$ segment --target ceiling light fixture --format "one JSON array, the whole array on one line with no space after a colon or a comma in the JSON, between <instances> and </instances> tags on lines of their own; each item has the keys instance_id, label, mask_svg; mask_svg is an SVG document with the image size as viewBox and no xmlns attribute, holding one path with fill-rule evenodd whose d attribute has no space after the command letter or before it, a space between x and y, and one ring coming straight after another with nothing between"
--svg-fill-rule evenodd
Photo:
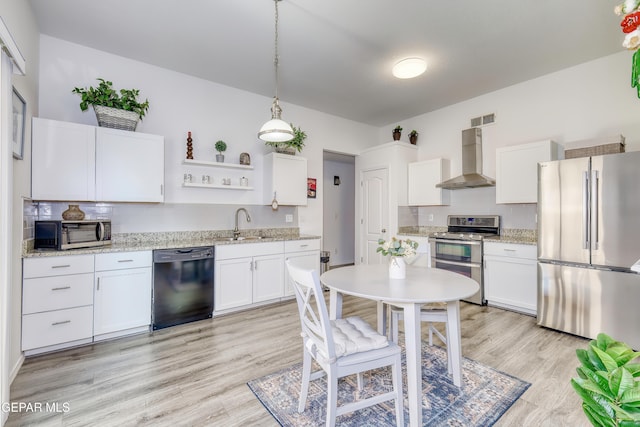
<instances>
[{"instance_id":1,"label":"ceiling light fixture","mask_svg":"<svg viewBox=\"0 0 640 427\"><path fill-rule=\"evenodd\" d=\"M393 67L392 71L393 75L397 78L403 79L407 79L416 77L424 73L427 68L427 64L425 60L421 58L415 57L410 57L402 60L396 63Z\"/></svg>"},{"instance_id":2,"label":"ceiling light fixture","mask_svg":"<svg viewBox=\"0 0 640 427\"><path fill-rule=\"evenodd\" d=\"M294 136L294 132L290 125L281 119L282 108L279 106L278 91L278 85L279 81L278 76L278 64L279 60L278 51L278 2L282 0L273 0L275 4L275 52L274 56L275 76L275 87L276 89L274 99L271 108L271 120L268 121L263 125L258 133L258 136L261 140L269 142L283 142L291 140Z\"/></svg>"}]
</instances>

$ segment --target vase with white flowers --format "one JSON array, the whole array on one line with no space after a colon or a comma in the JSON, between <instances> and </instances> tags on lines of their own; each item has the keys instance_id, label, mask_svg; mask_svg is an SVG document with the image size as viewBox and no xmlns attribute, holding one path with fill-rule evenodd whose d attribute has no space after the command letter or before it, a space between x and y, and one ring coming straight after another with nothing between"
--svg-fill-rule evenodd
<instances>
[{"instance_id":1,"label":"vase with white flowers","mask_svg":"<svg viewBox=\"0 0 640 427\"><path fill-rule=\"evenodd\" d=\"M418 246L418 242L407 239L402 240L392 236L391 240L387 241L383 239L378 240L379 247L377 248L376 252L380 252L383 256L390 256L389 269L389 277L392 279L404 279L406 276L406 265L405 258L415 256Z\"/></svg>"}]
</instances>

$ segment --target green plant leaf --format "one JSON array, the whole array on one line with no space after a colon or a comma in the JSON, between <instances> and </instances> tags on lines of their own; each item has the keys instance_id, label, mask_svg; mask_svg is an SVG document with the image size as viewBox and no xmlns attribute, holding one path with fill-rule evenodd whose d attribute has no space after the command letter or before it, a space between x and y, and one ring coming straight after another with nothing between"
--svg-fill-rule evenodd
<instances>
[{"instance_id":1,"label":"green plant leaf","mask_svg":"<svg viewBox=\"0 0 640 427\"><path fill-rule=\"evenodd\" d=\"M600 360L607 372L611 372L619 367L618 366L614 359L608 354L604 351L596 347L592 347L594 352Z\"/></svg>"},{"instance_id":2,"label":"green plant leaf","mask_svg":"<svg viewBox=\"0 0 640 427\"><path fill-rule=\"evenodd\" d=\"M620 427L640 427L640 420L636 421L636 420L631 421L629 420L621 420L618 425Z\"/></svg>"},{"instance_id":3,"label":"green plant leaf","mask_svg":"<svg viewBox=\"0 0 640 427\"><path fill-rule=\"evenodd\" d=\"M582 407L585 414L593 426L598 427L615 427L615 422L607 416L603 416L595 411L587 405L583 403Z\"/></svg>"},{"instance_id":4,"label":"green plant leaf","mask_svg":"<svg viewBox=\"0 0 640 427\"><path fill-rule=\"evenodd\" d=\"M578 370L585 378L581 381L575 380L585 388L589 387L585 384L593 384L593 388L590 388L592 391L608 396L613 400L615 397L610 388L609 381L605 378L590 370L584 367L580 367Z\"/></svg>"},{"instance_id":5,"label":"green plant leaf","mask_svg":"<svg viewBox=\"0 0 640 427\"><path fill-rule=\"evenodd\" d=\"M579 361L586 367L592 370L596 370L595 367L591 361L588 354L587 350L583 349L577 349L576 351L576 355Z\"/></svg>"},{"instance_id":6,"label":"green plant leaf","mask_svg":"<svg viewBox=\"0 0 640 427\"><path fill-rule=\"evenodd\" d=\"M640 388L636 386L636 387L626 390L622 394L620 401L623 404L632 406L637 407L640 411Z\"/></svg>"},{"instance_id":7,"label":"green plant leaf","mask_svg":"<svg viewBox=\"0 0 640 427\"><path fill-rule=\"evenodd\" d=\"M595 412L604 417L614 418L615 412L611 406L611 403L601 396L583 388L575 379L571 379L571 384L576 392L582 399L585 405L589 406Z\"/></svg>"},{"instance_id":8,"label":"green plant leaf","mask_svg":"<svg viewBox=\"0 0 640 427\"><path fill-rule=\"evenodd\" d=\"M587 355L588 353L589 360L593 366L593 370L596 371L606 371L606 367L605 366L598 355L594 350L595 346L590 346L587 350Z\"/></svg>"}]
</instances>

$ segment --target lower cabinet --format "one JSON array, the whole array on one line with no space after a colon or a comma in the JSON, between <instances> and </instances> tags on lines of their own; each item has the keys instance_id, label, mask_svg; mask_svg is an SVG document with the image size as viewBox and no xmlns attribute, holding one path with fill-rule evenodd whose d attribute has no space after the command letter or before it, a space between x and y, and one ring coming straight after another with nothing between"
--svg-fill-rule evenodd
<instances>
[{"instance_id":1,"label":"lower cabinet","mask_svg":"<svg viewBox=\"0 0 640 427\"><path fill-rule=\"evenodd\" d=\"M495 306L512 310L535 316L537 309L537 249L535 245L528 245L485 242L484 247L484 273L485 295L489 305Z\"/></svg>"},{"instance_id":2,"label":"lower cabinet","mask_svg":"<svg viewBox=\"0 0 640 427\"><path fill-rule=\"evenodd\" d=\"M215 312L241 308L254 304L282 298L284 290L284 242L268 242L231 245L222 245L216 246L214 307Z\"/></svg>"},{"instance_id":3,"label":"lower cabinet","mask_svg":"<svg viewBox=\"0 0 640 427\"><path fill-rule=\"evenodd\" d=\"M289 241L285 242L285 260L289 261L296 266L307 269L314 269L320 273L320 240L315 239L313 240L303 240ZM284 296L294 296L294 290L290 282L290 279L285 266L285 277Z\"/></svg>"},{"instance_id":4,"label":"lower cabinet","mask_svg":"<svg viewBox=\"0 0 640 427\"><path fill-rule=\"evenodd\" d=\"M94 298L94 340L106 339L137 332L141 329L148 330L151 322L152 264L152 255L150 251L114 253L96 255L96 264Z\"/></svg>"}]
</instances>

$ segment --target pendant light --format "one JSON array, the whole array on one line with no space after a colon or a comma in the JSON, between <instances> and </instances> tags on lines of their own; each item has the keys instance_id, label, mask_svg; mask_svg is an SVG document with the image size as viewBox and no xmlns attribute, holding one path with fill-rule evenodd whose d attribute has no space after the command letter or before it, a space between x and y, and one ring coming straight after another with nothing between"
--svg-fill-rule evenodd
<instances>
[{"instance_id":1,"label":"pendant light","mask_svg":"<svg viewBox=\"0 0 640 427\"><path fill-rule=\"evenodd\" d=\"M268 121L263 125L258 133L258 136L261 140L269 142L285 142L293 139L294 133L290 125L281 119L282 108L279 106L278 91L278 63L279 59L278 54L278 2L282 0L273 0L275 4L275 53L274 57L275 75L275 96L271 108L271 120Z\"/></svg>"}]
</instances>

